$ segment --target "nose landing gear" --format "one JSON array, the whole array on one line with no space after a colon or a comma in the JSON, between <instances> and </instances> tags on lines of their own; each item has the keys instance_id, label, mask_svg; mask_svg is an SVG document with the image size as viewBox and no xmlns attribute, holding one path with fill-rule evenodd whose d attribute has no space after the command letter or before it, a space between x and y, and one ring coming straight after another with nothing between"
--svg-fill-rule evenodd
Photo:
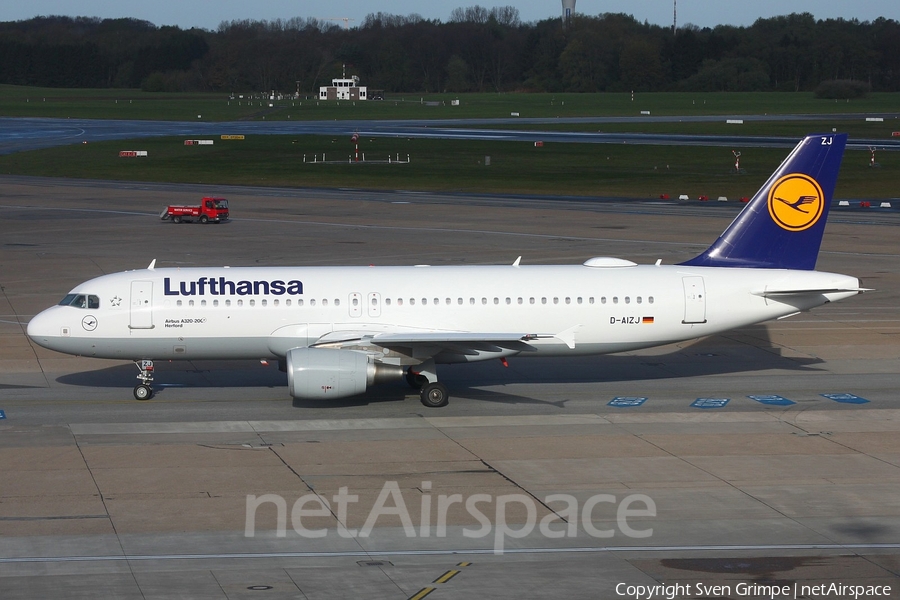
<instances>
[{"instance_id":1,"label":"nose landing gear","mask_svg":"<svg viewBox=\"0 0 900 600\"><path fill-rule=\"evenodd\" d=\"M133 393L136 400L143 401L151 399L153 395L153 390L151 384L153 380L153 374L154 366L152 360L142 360L138 361L134 361L136 366L140 372L136 377L141 383L135 386Z\"/></svg>"}]
</instances>

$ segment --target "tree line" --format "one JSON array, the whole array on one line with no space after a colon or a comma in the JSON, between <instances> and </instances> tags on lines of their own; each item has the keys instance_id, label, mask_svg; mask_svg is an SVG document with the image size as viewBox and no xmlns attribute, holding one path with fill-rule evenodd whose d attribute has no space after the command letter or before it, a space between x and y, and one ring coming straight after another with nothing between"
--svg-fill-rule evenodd
<instances>
[{"instance_id":1,"label":"tree line","mask_svg":"<svg viewBox=\"0 0 900 600\"><path fill-rule=\"evenodd\" d=\"M358 75L364 85L390 92L483 92L524 91L545 92L656 91L811 91L824 82L851 80L875 91L900 91L900 22L884 18L864 22L840 19L816 20L809 12L761 19L749 26L682 27L677 30L641 22L625 14L576 15L565 25L559 18L523 23L516 7L471 7L454 9L446 23L413 15L369 14L358 27L347 29L333 22L307 18L267 21L225 21L214 31L163 26L135 19L47 17L0 23L0 83L51 87L142 88L149 91L207 91L240 92L276 90L311 95L343 72Z\"/></svg>"}]
</instances>

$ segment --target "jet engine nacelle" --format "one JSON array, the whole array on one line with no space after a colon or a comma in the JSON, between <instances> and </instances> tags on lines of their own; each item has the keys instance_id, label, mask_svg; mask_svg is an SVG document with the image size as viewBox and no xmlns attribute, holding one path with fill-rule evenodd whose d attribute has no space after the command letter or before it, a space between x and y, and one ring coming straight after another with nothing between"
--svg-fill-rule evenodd
<instances>
[{"instance_id":1,"label":"jet engine nacelle","mask_svg":"<svg viewBox=\"0 0 900 600\"><path fill-rule=\"evenodd\" d=\"M300 399L342 398L364 393L368 385L389 377L401 377L405 374L402 368L372 363L365 353L347 350L312 348L296 348L288 351L286 355L286 362L289 390L292 397Z\"/></svg>"}]
</instances>

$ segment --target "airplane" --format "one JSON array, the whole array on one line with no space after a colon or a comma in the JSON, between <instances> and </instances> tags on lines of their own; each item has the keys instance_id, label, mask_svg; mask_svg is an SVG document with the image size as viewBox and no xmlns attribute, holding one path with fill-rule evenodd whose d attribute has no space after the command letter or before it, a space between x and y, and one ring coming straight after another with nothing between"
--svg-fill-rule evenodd
<instances>
[{"instance_id":1,"label":"airplane","mask_svg":"<svg viewBox=\"0 0 900 600\"><path fill-rule=\"evenodd\" d=\"M521 265L521 256L511 265L460 266L156 268L154 260L148 268L101 276L74 287L59 304L36 315L27 326L27 335L39 346L73 355L134 361L139 371L133 397L145 401L153 396L154 360L237 359L278 360L294 399L330 399L363 394L373 383L402 378L419 391L422 404L434 408L448 405L450 391L437 378L437 365L534 356L571 356L617 353L693 339L788 316L865 292L856 277L814 270L846 142L847 134L809 135L801 141L718 239L700 255L679 264L639 264L619 258L594 257L579 265Z\"/></svg>"}]
</instances>

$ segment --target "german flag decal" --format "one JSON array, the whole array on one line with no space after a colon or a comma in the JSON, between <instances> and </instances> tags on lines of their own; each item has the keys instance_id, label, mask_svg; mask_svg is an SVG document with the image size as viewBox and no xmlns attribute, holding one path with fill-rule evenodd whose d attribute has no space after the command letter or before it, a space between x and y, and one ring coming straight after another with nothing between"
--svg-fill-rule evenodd
<instances>
[{"instance_id":1,"label":"german flag decal","mask_svg":"<svg viewBox=\"0 0 900 600\"><path fill-rule=\"evenodd\" d=\"M654 317L643 317L642 319L642 323L645 324L650 324L654 323Z\"/></svg>"}]
</instances>

